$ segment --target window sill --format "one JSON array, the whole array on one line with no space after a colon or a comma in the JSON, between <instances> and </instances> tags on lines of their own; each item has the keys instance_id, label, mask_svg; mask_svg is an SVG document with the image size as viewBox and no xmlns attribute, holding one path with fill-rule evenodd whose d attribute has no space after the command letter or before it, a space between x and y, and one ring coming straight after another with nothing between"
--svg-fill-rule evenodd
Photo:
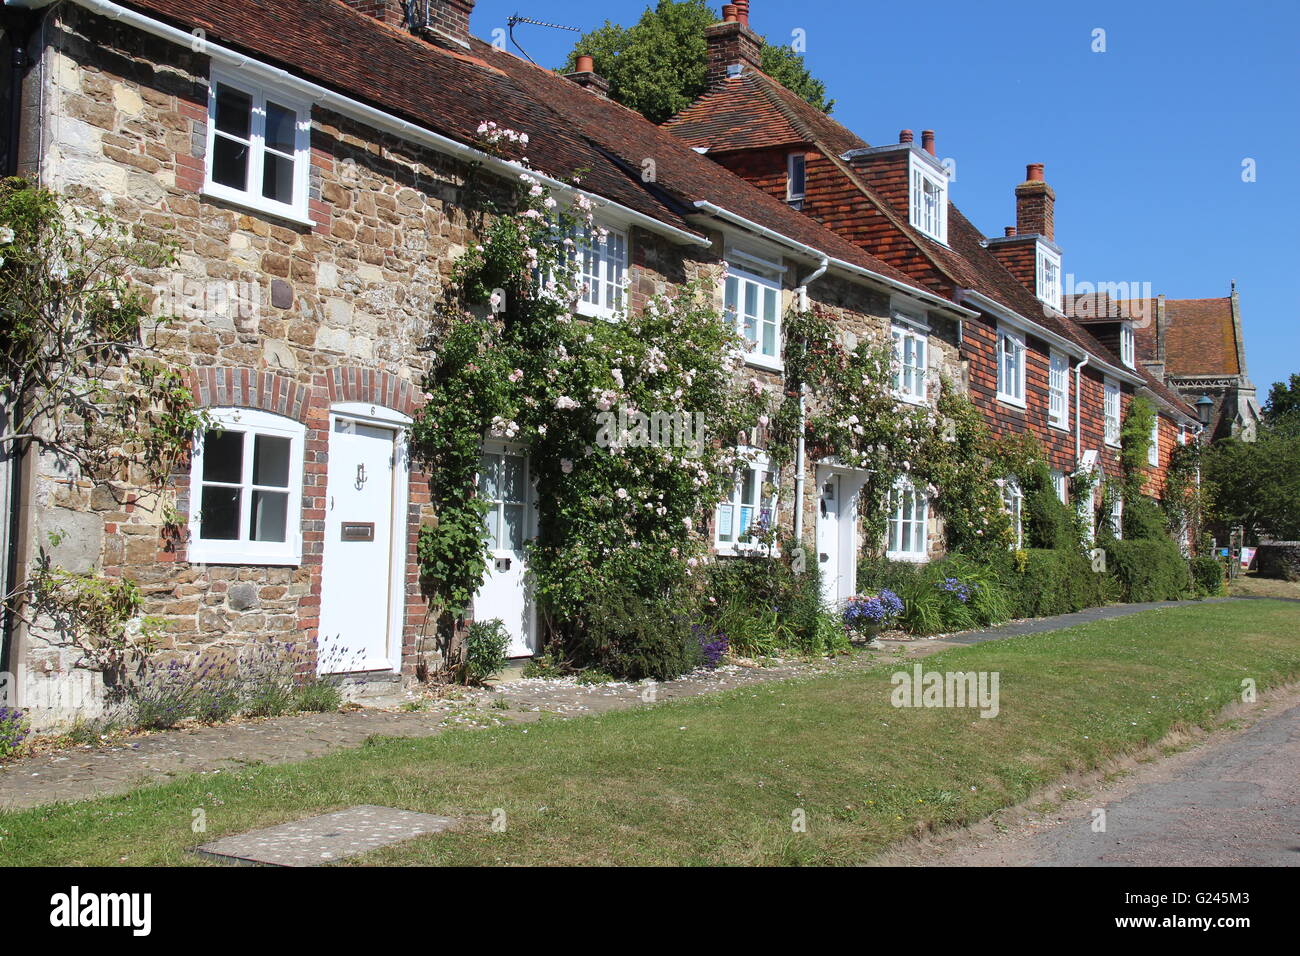
<instances>
[{"instance_id":1,"label":"window sill","mask_svg":"<svg viewBox=\"0 0 1300 956\"><path fill-rule=\"evenodd\" d=\"M1056 430L1068 433L1072 430L1068 422L1066 423L1060 423L1049 420L1049 427Z\"/></svg>"},{"instance_id":2,"label":"window sill","mask_svg":"<svg viewBox=\"0 0 1300 956\"><path fill-rule=\"evenodd\" d=\"M308 217L305 210L278 204L260 203L253 197L243 194L213 188L212 184L208 184L200 191L200 197L205 200L226 204L299 227L314 228L317 224Z\"/></svg>"},{"instance_id":3,"label":"window sill","mask_svg":"<svg viewBox=\"0 0 1300 956\"><path fill-rule=\"evenodd\" d=\"M233 549L215 549L191 543L186 555L186 561L191 564L253 566L280 567L296 567L302 565L302 557L300 553L277 555L240 551Z\"/></svg>"},{"instance_id":4,"label":"window sill","mask_svg":"<svg viewBox=\"0 0 1300 956\"><path fill-rule=\"evenodd\" d=\"M999 392L997 395L997 402L1014 407L1020 410L1026 410L1027 406L1025 400L1021 398Z\"/></svg>"},{"instance_id":5,"label":"window sill","mask_svg":"<svg viewBox=\"0 0 1300 956\"><path fill-rule=\"evenodd\" d=\"M759 544L737 544L714 542L714 554L719 557L750 557L755 556L775 558L780 557L780 550L775 546L769 547Z\"/></svg>"},{"instance_id":6,"label":"window sill","mask_svg":"<svg viewBox=\"0 0 1300 956\"><path fill-rule=\"evenodd\" d=\"M579 301L574 308L574 313L582 317L609 322L615 321L620 314L614 310Z\"/></svg>"},{"instance_id":7,"label":"window sill","mask_svg":"<svg viewBox=\"0 0 1300 956\"><path fill-rule=\"evenodd\" d=\"M778 358L774 358L751 352L746 355L744 363L748 366L765 370L777 373L783 372L783 362Z\"/></svg>"},{"instance_id":8,"label":"window sill","mask_svg":"<svg viewBox=\"0 0 1300 956\"><path fill-rule=\"evenodd\" d=\"M927 396L909 395L895 392L894 397L900 402L911 405L921 407L927 407L929 403Z\"/></svg>"},{"instance_id":9,"label":"window sill","mask_svg":"<svg viewBox=\"0 0 1300 956\"><path fill-rule=\"evenodd\" d=\"M888 560L900 561L917 564L928 563L928 555L912 552L903 552L887 551L886 556Z\"/></svg>"}]
</instances>

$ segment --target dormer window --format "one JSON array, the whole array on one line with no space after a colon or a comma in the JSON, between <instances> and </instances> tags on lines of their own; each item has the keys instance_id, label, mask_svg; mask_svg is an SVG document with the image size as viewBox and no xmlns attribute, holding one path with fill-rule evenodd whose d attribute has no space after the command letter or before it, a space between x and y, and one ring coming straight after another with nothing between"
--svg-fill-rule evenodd
<instances>
[{"instance_id":1,"label":"dormer window","mask_svg":"<svg viewBox=\"0 0 1300 956\"><path fill-rule=\"evenodd\" d=\"M1062 311L1061 290L1061 255L1040 242L1037 245L1036 268L1036 292L1039 299L1058 311Z\"/></svg>"},{"instance_id":2,"label":"dormer window","mask_svg":"<svg viewBox=\"0 0 1300 956\"><path fill-rule=\"evenodd\" d=\"M910 170L910 222L912 226L939 242L947 244L947 198L948 180L946 171L930 165L913 152L909 154Z\"/></svg>"},{"instance_id":3,"label":"dormer window","mask_svg":"<svg viewBox=\"0 0 1300 956\"><path fill-rule=\"evenodd\" d=\"M795 153L788 156L787 184L787 201L791 203L798 203L804 199L806 186L806 162L804 154Z\"/></svg>"},{"instance_id":4,"label":"dormer window","mask_svg":"<svg viewBox=\"0 0 1300 956\"><path fill-rule=\"evenodd\" d=\"M1136 368L1135 341L1135 334L1131 323L1124 323L1120 330L1120 353L1123 364L1130 368Z\"/></svg>"}]
</instances>

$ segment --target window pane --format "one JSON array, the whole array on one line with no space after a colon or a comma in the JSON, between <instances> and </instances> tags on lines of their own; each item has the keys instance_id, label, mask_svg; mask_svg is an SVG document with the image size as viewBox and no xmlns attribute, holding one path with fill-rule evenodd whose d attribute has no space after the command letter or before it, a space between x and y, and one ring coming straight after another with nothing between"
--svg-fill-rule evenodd
<instances>
[{"instance_id":1,"label":"window pane","mask_svg":"<svg viewBox=\"0 0 1300 956\"><path fill-rule=\"evenodd\" d=\"M212 181L240 191L247 190L249 147L245 145L217 135L214 139L214 153L212 161Z\"/></svg>"},{"instance_id":2,"label":"window pane","mask_svg":"<svg viewBox=\"0 0 1300 956\"><path fill-rule=\"evenodd\" d=\"M490 501L499 500L498 485L497 464L499 460L498 456L490 455L485 455L481 457L479 469L479 483L478 488L480 497Z\"/></svg>"},{"instance_id":3,"label":"window pane","mask_svg":"<svg viewBox=\"0 0 1300 956\"><path fill-rule=\"evenodd\" d=\"M233 89L223 84L219 84L216 99L216 130L246 140L250 137L252 101L250 96L238 90Z\"/></svg>"},{"instance_id":4,"label":"window pane","mask_svg":"<svg viewBox=\"0 0 1300 956\"><path fill-rule=\"evenodd\" d=\"M758 313L758 286L751 282L746 282L744 288L744 335L747 340L753 342L757 341L756 317Z\"/></svg>"},{"instance_id":5,"label":"window pane","mask_svg":"<svg viewBox=\"0 0 1300 956\"><path fill-rule=\"evenodd\" d=\"M212 486L203 486L200 510L200 538L208 540L237 540L239 536L239 515L241 495L241 489Z\"/></svg>"},{"instance_id":6,"label":"window pane","mask_svg":"<svg viewBox=\"0 0 1300 956\"><path fill-rule=\"evenodd\" d=\"M499 506L494 506L483 515L484 534L484 538L488 548L494 550L498 548L498 541L497 528L499 521Z\"/></svg>"},{"instance_id":7,"label":"window pane","mask_svg":"<svg viewBox=\"0 0 1300 956\"><path fill-rule=\"evenodd\" d=\"M252 507L250 516L249 539L256 541L284 542L286 538L288 493L282 492L255 490L252 494Z\"/></svg>"},{"instance_id":8,"label":"window pane","mask_svg":"<svg viewBox=\"0 0 1300 956\"><path fill-rule=\"evenodd\" d=\"M508 455L503 457L503 483L502 496L503 500L516 503L525 501L525 484L524 477L525 473L524 458L514 455Z\"/></svg>"},{"instance_id":9,"label":"window pane","mask_svg":"<svg viewBox=\"0 0 1300 956\"><path fill-rule=\"evenodd\" d=\"M734 507L730 504L720 504L718 510L718 536L720 541L729 542L733 540L732 528Z\"/></svg>"},{"instance_id":10,"label":"window pane","mask_svg":"<svg viewBox=\"0 0 1300 956\"><path fill-rule=\"evenodd\" d=\"M503 506L502 535L502 542L501 547L517 551L522 550L524 538L524 523L525 507L521 504L508 504Z\"/></svg>"},{"instance_id":11,"label":"window pane","mask_svg":"<svg viewBox=\"0 0 1300 956\"><path fill-rule=\"evenodd\" d=\"M730 315L734 325L735 320L735 316L738 306L738 278L731 276L726 279L725 286L725 309Z\"/></svg>"},{"instance_id":12,"label":"window pane","mask_svg":"<svg viewBox=\"0 0 1300 956\"><path fill-rule=\"evenodd\" d=\"M289 486L290 439L264 435L255 435L253 470L253 484L264 485L285 488Z\"/></svg>"},{"instance_id":13,"label":"window pane","mask_svg":"<svg viewBox=\"0 0 1300 956\"><path fill-rule=\"evenodd\" d=\"M294 162L288 159L268 152L264 154L263 194L267 199L292 205L293 196Z\"/></svg>"},{"instance_id":14,"label":"window pane","mask_svg":"<svg viewBox=\"0 0 1300 956\"><path fill-rule=\"evenodd\" d=\"M243 463L244 433L237 431L222 431L210 430L205 433L203 447L203 480L213 482L238 483L242 481Z\"/></svg>"},{"instance_id":15,"label":"window pane","mask_svg":"<svg viewBox=\"0 0 1300 956\"><path fill-rule=\"evenodd\" d=\"M268 101L265 138L267 147L282 152L291 154L295 152L297 113Z\"/></svg>"}]
</instances>

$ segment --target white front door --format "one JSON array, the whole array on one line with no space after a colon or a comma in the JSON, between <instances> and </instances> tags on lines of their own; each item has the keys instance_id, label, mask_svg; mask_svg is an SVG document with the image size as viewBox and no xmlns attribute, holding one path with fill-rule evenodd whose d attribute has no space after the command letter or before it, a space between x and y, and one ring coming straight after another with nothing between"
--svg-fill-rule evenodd
<instances>
[{"instance_id":1,"label":"white front door","mask_svg":"<svg viewBox=\"0 0 1300 956\"><path fill-rule=\"evenodd\" d=\"M821 572L821 588L823 600L830 605L839 605L856 593L858 533L857 495L862 484L856 475L843 473L826 468L818 468L819 503L816 529L817 555Z\"/></svg>"},{"instance_id":2,"label":"white front door","mask_svg":"<svg viewBox=\"0 0 1300 956\"><path fill-rule=\"evenodd\" d=\"M511 637L509 657L528 657L538 652L536 614L532 583L527 571L526 545L534 535L534 497L528 458L517 448L490 445L485 447L478 474L478 494L490 507L484 519L488 551L488 565L484 581L473 601L474 620L501 619Z\"/></svg>"},{"instance_id":3,"label":"white front door","mask_svg":"<svg viewBox=\"0 0 1300 956\"><path fill-rule=\"evenodd\" d=\"M330 415L330 427L319 635L319 672L336 673L400 669L404 571L404 522L397 520L404 512L406 478L400 424L335 412Z\"/></svg>"},{"instance_id":4,"label":"white front door","mask_svg":"<svg viewBox=\"0 0 1300 956\"><path fill-rule=\"evenodd\" d=\"M819 499L816 532L817 557L821 576L821 589L823 602L835 605L839 600L840 526L839 518L840 498L840 477L832 473L824 473L819 469Z\"/></svg>"}]
</instances>

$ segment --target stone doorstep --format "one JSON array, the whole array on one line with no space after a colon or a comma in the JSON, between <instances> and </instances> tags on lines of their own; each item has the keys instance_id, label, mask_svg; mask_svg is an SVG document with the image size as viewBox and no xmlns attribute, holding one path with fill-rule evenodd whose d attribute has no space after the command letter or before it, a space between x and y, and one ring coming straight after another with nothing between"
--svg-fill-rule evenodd
<instances>
[{"instance_id":1,"label":"stone doorstep","mask_svg":"<svg viewBox=\"0 0 1300 956\"><path fill-rule=\"evenodd\" d=\"M374 849L395 844L423 835L448 831L463 822L457 819L371 805L362 805L347 809L223 838L194 848L195 854L228 864L297 867L319 866L356 856Z\"/></svg>"}]
</instances>

